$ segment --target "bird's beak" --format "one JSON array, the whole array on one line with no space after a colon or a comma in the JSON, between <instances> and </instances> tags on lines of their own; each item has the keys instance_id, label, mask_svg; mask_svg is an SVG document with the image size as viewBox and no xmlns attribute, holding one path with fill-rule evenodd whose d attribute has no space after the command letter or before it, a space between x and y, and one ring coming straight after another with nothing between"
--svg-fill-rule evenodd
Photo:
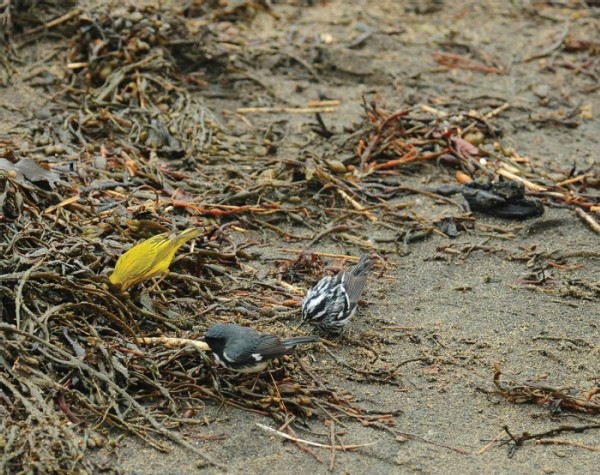
<instances>
[{"instance_id":1,"label":"bird's beak","mask_svg":"<svg viewBox=\"0 0 600 475\"><path fill-rule=\"evenodd\" d=\"M298 329L305 326L308 322L305 320L304 320L299 324L297 325L296 329Z\"/></svg>"}]
</instances>

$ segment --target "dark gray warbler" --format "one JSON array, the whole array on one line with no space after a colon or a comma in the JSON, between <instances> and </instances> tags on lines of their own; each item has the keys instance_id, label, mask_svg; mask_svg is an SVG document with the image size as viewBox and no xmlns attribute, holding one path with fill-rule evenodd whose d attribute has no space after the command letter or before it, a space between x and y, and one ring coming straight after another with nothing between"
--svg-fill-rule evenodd
<instances>
[{"instance_id":1,"label":"dark gray warbler","mask_svg":"<svg viewBox=\"0 0 600 475\"><path fill-rule=\"evenodd\" d=\"M306 336L282 339L272 335L259 332L254 329L233 324L218 324L208 329L203 339L214 353L215 360L223 367L241 373L253 373L263 371L268 365L271 360L293 352L297 345L319 342L319 338L315 336Z\"/></svg>"}]
</instances>

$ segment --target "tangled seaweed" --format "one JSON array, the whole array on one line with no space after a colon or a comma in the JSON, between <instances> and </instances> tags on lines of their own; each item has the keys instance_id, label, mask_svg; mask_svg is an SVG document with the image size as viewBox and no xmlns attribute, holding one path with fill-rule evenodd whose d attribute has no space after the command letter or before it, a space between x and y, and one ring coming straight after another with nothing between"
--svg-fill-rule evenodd
<instances>
[{"instance_id":1,"label":"tangled seaweed","mask_svg":"<svg viewBox=\"0 0 600 475\"><path fill-rule=\"evenodd\" d=\"M490 123L502 106L485 115L412 108L390 113L373 101L355 131L337 134L326 130L322 120L317 133L331 144L331 152L320 157L309 150L295 158L278 156L274 130L253 137L229 134L193 91L209 78L228 73L229 61L223 40L209 22L267 7L260 2L235 2L243 7L176 12L132 7L111 11L105 6L63 13L62 31L71 35L64 79L49 87L55 102L0 142L0 406L4 453L0 471L52 473L95 470L84 450L106 444L112 428L134 434L162 451L167 439L188 448L209 463L218 463L173 429L203 422L206 403L225 404L263 414L291 428L295 422L355 419L366 425L391 427L394 414L367 412L314 375L301 355L254 382L214 370L209 359L192 347L144 346L139 338L158 336L194 339L213 323L229 320L289 333L289 327L280 323L299 302L303 286L323 272L323 259L290 249L297 259L281 259L266 273L254 268L253 242L244 233L272 235L307 249L325 237L384 253L401 252L363 232L366 221L394 234L390 242L405 244L432 234L454 236L471 225L475 217L440 189L406 187L402 177L428 162L456 167L469 176L527 180L528 194L585 208L594 201L577 184L592 182L593 176L561 184L541 180L518 155L494 149L491 143L500 132ZM187 246L173 264L169 277L156 289L147 281L122 294L111 287L107 275L119 256L132 245L157 233L196 226L203 231L193 249ZM406 210L411 204L392 200L414 194L431 197L451 209L431 219ZM398 375L373 361L351 371L381 383L394 383ZM203 15L208 19L192 34L188 21ZM18 25L39 28L39 22L27 23L20 17Z\"/></svg>"},{"instance_id":2,"label":"tangled seaweed","mask_svg":"<svg viewBox=\"0 0 600 475\"><path fill-rule=\"evenodd\" d=\"M523 404L527 403L548 406L555 412L569 411L595 415L600 414L600 387L594 387L587 391L580 391L574 392L569 388L558 388L547 385L530 382L522 382L506 377L502 378L503 373L499 367L496 367L494 375L494 384L496 388L494 392L504 397L510 402L517 404Z\"/></svg>"}]
</instances>

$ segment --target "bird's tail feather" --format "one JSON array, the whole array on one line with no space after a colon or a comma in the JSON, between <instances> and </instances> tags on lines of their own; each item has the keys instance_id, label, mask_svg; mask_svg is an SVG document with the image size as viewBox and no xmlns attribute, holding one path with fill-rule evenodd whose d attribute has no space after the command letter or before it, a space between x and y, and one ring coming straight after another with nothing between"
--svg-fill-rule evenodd
<instances>
[{"instance_id":1,"label":"bird's tail feather","mask_svg":"<svg viewBox=\"0 0 600 475\"><path fill-rule=\"evenodd\" d=\"M286 348L290 349L300 344L305 344L319 342L320 338L316 336L303 336L299 337L295 337L283 340L281 341Z\"/></svg>"},{"instance_id":2,"label":"bird's tail feather","mask_svg":"<svg viewBox=\"0 0 600 475\"><path fill-rule=\"evenodd\" d=\"M371 259L370 257L371 255L367 253L362 254L358 262L354 268L350 271L353 276L359 276L366 275L371 269L377 261L377 259Z\"/></svg>"},{"instance_id":3,"label":"bird's tail feather","mask_svg":"<svg viewBox=\"0 0 600 475\"><path fill-rule=\"evenodd\" d=\"M180 234L173 237L176 241L177 241L178 245L182 245L189 240L190 240L200 235L200 230L196 228L189 228L185 230Z\"/></svg>"}]
</instances>

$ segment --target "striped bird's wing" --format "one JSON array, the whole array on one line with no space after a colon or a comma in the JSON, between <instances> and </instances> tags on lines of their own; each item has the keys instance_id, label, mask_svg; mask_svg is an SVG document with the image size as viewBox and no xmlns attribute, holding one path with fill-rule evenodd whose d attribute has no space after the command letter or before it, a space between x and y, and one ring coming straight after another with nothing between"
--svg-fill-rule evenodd
<instances>
[{"instance_id":1,"label":"striped bird's wing","mask_svg":"<svg viewBox=\"0 0 600 475\"><path fill-rule=\"evenodd\" d=\"M349 272L344 272L342 276L342 284L346 291L348 297L349 303L351 308L355 307L359 300L363 292L366 285L368 274L355 275Z\"/></svg>"},{"instance_id":2,"label":"striped bird's wing","mask_svg":"<svg viewBox=\"0 0 600 475\"><path fill-rule=\"evenodd\" d=\"M342 273L341 280L346 289L351 306L354 307L358 302L365 288L369 272L375 263L377 262L376 259L369 259L370 255L366 253L362 254L356 266L348 272Z\"/></svg>"},{"instance_id":3,"label":"striped bird's wing","mask_svg":"<svg viewBox=\"0 0 600 475\"><path fill-rule=\"evenodd\" d=\"M333 316L337 320L342 319L347 312L350 305L347 293L343 285L341 273L335 276L326 277L320 280L317 285L310 289L302 303L302 313L305 321L318 321L326 315Z\"/></svg>"}]
</instances>

